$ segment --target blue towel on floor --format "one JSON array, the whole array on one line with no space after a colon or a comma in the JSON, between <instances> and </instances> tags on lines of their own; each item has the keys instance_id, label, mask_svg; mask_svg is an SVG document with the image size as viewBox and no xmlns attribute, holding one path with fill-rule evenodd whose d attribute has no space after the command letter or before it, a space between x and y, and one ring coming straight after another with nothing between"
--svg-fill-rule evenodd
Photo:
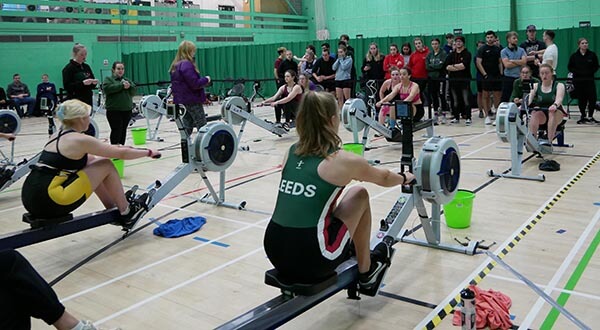
<instances>
[{"instance_id":1,"label":"blue towel on floor","mask_svg":"<svg viewBox=\"0 0 600 330\"><path fill-rule=\"evenodd\" d=\"M190 234L199 230L206 222L206 218L198 216L196 217L188 217L181 219L173 219L166 222L157 227L153 230L154 235L161 236L167 238L174 238L179 237Z\"/></svg>"}]
</instances>

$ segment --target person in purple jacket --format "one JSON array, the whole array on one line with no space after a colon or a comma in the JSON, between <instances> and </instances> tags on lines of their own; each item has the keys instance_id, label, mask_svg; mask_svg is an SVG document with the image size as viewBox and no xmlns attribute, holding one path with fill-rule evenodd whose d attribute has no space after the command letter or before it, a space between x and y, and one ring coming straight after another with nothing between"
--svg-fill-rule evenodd
<instances>
[{"instance_id":1,"label":"person in purple jacket","mask_svg":"<svg viewBox=\"0 0 600 330\"><path fill-rule=\"evenodd\" d=\"M206 100L204 87L208 85L211 80L209 76L201 76L195 61L196 48L195 44L189 41L183 41L179 46L176 56L170 67L171 82L171 86L173 97L173 102L185 106L186 112L183 118L183 123L187 133L191 134L194 127L198 130L207 123L203 105Z\"/></svg>"}]
</instances>

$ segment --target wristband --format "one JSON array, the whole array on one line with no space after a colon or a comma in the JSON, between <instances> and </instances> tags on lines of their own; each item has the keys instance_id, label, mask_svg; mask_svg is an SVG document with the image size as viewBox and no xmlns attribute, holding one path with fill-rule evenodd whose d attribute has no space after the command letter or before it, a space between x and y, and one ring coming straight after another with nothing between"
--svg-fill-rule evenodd
<instances>
[{"instance_id":1,"label":"wristband","mask_svg":"<svg viewBox=\"0 0 600 330\"><path fill-rule=\"evenodd\" d=\"M152 150L151 149L147 149L148 153L147 157L151 157L152 153Z\"/></svg>"},{"instance_id":2,"label":"wristband","mask_svg":"<svg viewBox=\"0 0 600 330\"><path fill-rule=\"evenodd\" d=\"M403 179L403 183L402 183L403 185L407 184L407 179L405 173L401 172L399 173L398 173Z\"/></svg>"}]
</instances>

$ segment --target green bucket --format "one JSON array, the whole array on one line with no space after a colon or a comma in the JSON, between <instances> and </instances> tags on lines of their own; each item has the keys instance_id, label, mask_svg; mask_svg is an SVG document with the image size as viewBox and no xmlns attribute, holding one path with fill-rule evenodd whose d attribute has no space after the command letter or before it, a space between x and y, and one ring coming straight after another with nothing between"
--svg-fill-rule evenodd
<instances>
[{"instance_id":1,"label":"green bucket","mask_svg":"<svg viewBox=\"0 0 600 330\"><path fill-rule=\"evenodd\" d=\"M120 178L123 178L124 176L124 160L122 159L118 159L114 158L113 157L112 162L116 169L118 173Z\"/></svg>"},{"instance_id":2,"label":"green bucket","mask_svg":"<svg viewBox=\"0 0 600 330\"><path fill-rule=\"evenodd\" d=\"M146 142L146 138L147 128L135 128L131 130L134 145L144 145Z\"/></svg>"},{"instance_id":3,"label":"green bucket","mask_svg":"<svg viewBox=\"0 0 600 330\"><path fill-rule=\"evenodd\" d=\"M364 145L359 143L346 143L342 145L343 150L354 153L360 156L364 156Z\"/></svg>"},{"instance_id":4,"label":"green bucket","mask_svg":"<svg viewBox=\"0 0 600 330\"><path fill-rule=\"evenodd\" d=\"M476 195L471 191L459 189L455 195L454 199L449 203L443 205L444 213L447 226L451 228L466 228L470 226L472 213L473 201Z\"/></svg>"}]
</instances>

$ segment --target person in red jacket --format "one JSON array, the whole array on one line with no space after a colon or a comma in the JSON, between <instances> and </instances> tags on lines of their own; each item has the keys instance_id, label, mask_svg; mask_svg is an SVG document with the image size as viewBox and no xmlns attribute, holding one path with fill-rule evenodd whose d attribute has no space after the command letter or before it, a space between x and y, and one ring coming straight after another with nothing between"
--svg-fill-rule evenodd
<instances>
[{"instance_id":1,"label":"person in red jacket","mask_svg":"<svg viewBox=\"0 0 600 330\"><path fill-rule=\"evenodd\" d=\"M390 44L390 54L386 55L384 61L383 68L385 72L385 78L386 80L391 78L391 73L390 69L393 67L402 68L404 65L404 60L403 56L399 53L397 44Z\"/></svg>"},{"instance_id":2,"label":"person in red jacket","mask_svg":"<svg viewBox=\"0 0 600 330\"><path fill-rule=\"evenodd\" d=\"M411 54L408 66L412 73L412 78L419 86L421 99L427 104L431 104L428 102L426 90L428 73L426 67L426 58L429 53L429 48L424 45L423 41L420 37L416 37L413 41L415 47L415 51Z\"/></svg>"}]
</instances>

